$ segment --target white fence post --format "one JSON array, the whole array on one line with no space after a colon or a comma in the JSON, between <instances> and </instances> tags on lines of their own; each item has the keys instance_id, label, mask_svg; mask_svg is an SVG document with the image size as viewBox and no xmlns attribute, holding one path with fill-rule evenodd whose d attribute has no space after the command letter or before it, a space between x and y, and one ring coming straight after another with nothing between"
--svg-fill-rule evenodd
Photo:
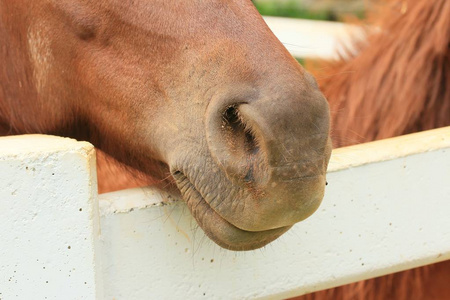
<instances>
[{"instance_id":1,"label":"white fence post","mask_svg":"<svg viewBox=\"0 0 450 300\"><path fill-rule=\"evenodd\" d=\"M96 200L97 194L95 164L95 153L92 145L65 138L38 135L1 137L0 140L0 299L102 299L101 269L96 251L97 236L99 232L99 220Z\"/></svg>"}]
</instances>

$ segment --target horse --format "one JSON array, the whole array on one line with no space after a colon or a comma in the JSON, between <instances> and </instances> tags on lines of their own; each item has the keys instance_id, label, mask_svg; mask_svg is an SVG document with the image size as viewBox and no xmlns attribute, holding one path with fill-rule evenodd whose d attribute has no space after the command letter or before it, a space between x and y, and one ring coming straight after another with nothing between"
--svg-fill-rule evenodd
<instances>
[{"instance_id":1,"label":"horse","mask_svg":"<svg viewBox=\"0 0 450 300\"><path fill-rule=\"evenodd\" d=\"M332 113L333 142L336 147L371 141L444 126L450 126L450 2L446 0L405 0L403 1L383 1L370 17L368 22L373 29L367 31L366 41L357 40L351 48L358 51L348 51L341 60L330 62L310 62L306 65L318 79L319 85L329 102ZM385 299L407 300L414 299L446 299L450 293L450 260L441 263L385 276L303 296L296 299L362 299L366 300Z\"/></svg>"},{"instance_id":2,"label":"horse","mask_svg":"<svg viewBox=\"0 0 450 300\"><path fill-rule=\"evenodd\" d=\"M0 0L0 135L35 133L51 134L89 141L106 156L139 172L158 187L183 198L200 227L216 244L231 250L248 250L262 247L284 233L294 224L310 216L318 207L323 197L326 181L326 170L331 151L329 107L314 78L301 67L272 33L252 3L247 0L176 1L114 0L91 1L85 0Z\"/></svg>"},{"instance_id":3,"label":"horse","mask_svg":"<svg viewBox=\"0 0 450 300\"><path fill-rule=\"evenodd\" d=\"M376 140L450 125L450 58L449 51L450 29L450 3L444 0L432 1L404 1L389 1L375 12L370 23L377 28L376 32L368 35L367 40L357 42L351 47L358 51L346 53L349 58L334 62L326 62L317 66L310 65L312 71L318 79L320 87L330 103L332 113L333 143L337 147Z\"/></svg>"}]
</instances>

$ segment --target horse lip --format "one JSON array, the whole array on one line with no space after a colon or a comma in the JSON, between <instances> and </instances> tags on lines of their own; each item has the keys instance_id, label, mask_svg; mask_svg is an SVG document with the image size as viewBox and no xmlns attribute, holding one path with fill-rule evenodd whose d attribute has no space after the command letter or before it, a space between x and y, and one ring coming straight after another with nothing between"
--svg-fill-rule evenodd
<instances>
[{"instance_id":1,"label":"horse lip","mask_svg":"<svg viewBox=\"0 0 450 300\"><path fill-rule=\"evenodd\" d=\"M229 222L213 209L183 172L175 170L172 174L179 189L192 214L207 236L220 246L227 249L237 251L244 251L257 249L266 245L276 239L293 226L287 226L261 231L250 231L242 229ZM217 233L221 230L226 233L220 237ZM213 219L213 227L206 224L212 219ZM187 196L188 193L197 195L192 200L193 196ZM201 217L198 214L198 208L202 213ZM192 201L197 201L197 203L192 203Z\"/></svg>"}]
</instances>

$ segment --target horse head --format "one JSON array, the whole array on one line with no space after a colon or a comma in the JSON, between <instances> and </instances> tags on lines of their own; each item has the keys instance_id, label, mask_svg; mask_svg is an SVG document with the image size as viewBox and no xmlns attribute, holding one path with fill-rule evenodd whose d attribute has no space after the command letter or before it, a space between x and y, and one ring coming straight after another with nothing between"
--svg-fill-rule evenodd
<instances>
[{"instance_id":1,"label":"horse head","mask_svg":"<svg viewBox=\"0 0 450 300\"><path fill-rule=\"evenodd\" d=\"M274 36L249 0L176 1L156 0L55 1L49 0L32 1L3 0L0 23L0 37L3 47L0 53L2 85L0 91L0 125L10 133L41 132L89 140L97 147L122 162L160 180L166 188L182 196L198 223L210 238L223 247L235 250L246 250L262 247L314 212L323 198L326 170L331 150L328 105L313 77L302 68Z\"/></svg>"}]
</instances>

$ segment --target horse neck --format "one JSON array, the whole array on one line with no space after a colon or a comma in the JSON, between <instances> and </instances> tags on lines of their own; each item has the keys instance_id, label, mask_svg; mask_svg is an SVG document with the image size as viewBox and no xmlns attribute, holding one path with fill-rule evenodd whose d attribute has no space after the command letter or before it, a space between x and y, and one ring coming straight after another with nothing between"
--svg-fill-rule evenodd
<instances>
[{"instance_id":1,"label":"horse neck","mask_svg":"<svg viewBox=\"0 0 450 300\"><path fill-rule=\"evenodd\" d=\"M63 111L58 111L54 104L50 105L49 101L49 96L38 92L36 84L36 72L40 70L34 69L32 58L30 52L30 25L27 17L33 9L26 9L27 3L19 1L2 1L0 4L2 8L0 11L0 135L6 135L32 133L44 133L64 135L62 130L58 129L60 120L66 118Z\"/></svg>"}]
</instances>

